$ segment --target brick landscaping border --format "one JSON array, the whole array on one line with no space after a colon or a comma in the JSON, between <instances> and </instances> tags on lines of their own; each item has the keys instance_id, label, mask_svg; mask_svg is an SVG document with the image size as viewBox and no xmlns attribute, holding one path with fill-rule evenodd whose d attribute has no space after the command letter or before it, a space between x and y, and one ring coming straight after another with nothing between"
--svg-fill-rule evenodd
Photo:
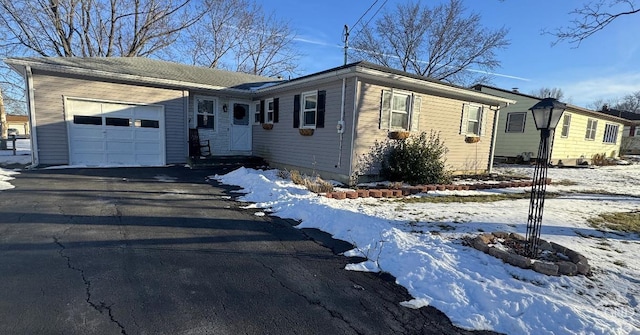
<instances>
[{"instance_id":1,"label":"brick landscaping border","mask_svg":"<svg viewBox=\"0 0 640 335\"><path fill-rule=\"evenodd\" d=\"M397 189L371 188L373 189L359 189L351 191L341 191L329 192L325 194L326 197L339 200L346 199L352 199L372 197L373 198L398 198L406 196L435 191L454 190L480 190L506 188L521 187L532 187L532 181L516 181L512 182L488 183L471 184L425 185L407 186ZM551 178L546 178L546 184L551 184Z\"/></svg>"}]
</instances>

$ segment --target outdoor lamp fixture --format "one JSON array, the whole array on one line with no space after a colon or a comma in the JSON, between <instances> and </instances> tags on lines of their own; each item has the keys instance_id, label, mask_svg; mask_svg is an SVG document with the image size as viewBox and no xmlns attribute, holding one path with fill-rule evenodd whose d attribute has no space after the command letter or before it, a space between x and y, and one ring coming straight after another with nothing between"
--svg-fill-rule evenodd
<instances>
[{"instance_id":1,"label":"outdoor lamp fixture","mask_svg":"<svg viewBox=\"0 0 640 335\"><path fill-rule=\"evenodd\" d=\"M540 236L547 180L547 170L549 162L550 146L549 138L551 134L555 129L563 113L566 108L566 104L559 102L553 98L545 98L530 108L533 116L536 127L540 132L540 140L536 164L534 171L531 193L526 235L526 255L534 259L537 256Z\"/></svg>"},{"instance_id":2,"label":"outdoor lamp fixture","mask_svg":"<svg viewBox=\"0 0 640 335\"><path fill-rule=\"evenodd\" d=\"M223 112L226 113L228 112L228 108L227 104L223 104L222 109L223 107Z\"/></svg>"}]
</instances>

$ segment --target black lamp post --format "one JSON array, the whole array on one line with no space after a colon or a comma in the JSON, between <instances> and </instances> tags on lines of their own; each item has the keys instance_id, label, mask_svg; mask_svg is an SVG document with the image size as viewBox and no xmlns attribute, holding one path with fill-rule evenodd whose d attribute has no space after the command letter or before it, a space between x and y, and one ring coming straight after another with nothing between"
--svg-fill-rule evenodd
<instances>
[{"instance_id":1,"label":"black lamp post","mask_svg":"<svg viewBox=\"0 0 640 335\"><path fill-rule=\"evenodd\" d=\"M545 98L530 108L537 128L540 132L540 140L536 164L533 177L533 181L530 198L530 202L526 235L526 255L533 258L537 257L539 243L546 189L547 173L548 163L549 165L550 144L549 139L551 134L555 129L563 113L566 108L566 104L559 102L553 98Z\"/></svg>"}]
</instances>

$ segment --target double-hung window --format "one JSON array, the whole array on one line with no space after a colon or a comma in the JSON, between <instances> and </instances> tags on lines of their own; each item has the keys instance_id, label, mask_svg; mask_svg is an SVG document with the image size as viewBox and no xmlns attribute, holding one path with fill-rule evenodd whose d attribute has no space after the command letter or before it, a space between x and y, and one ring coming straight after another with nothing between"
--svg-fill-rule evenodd
<instances>
[{"instance_id":1,"label":"double-hung window","mask_svg":"<svg viewBox=\"0 0 640 335\"><path fill-rule=\"evenodd\" d=\"M595 140L595 138L597 127L597 120L593 119L588 119L585 137L586 140Z\"/></svg>"},{"instance_id":2,"label":"double-hung window","mask_svg":"<svg viewBox=\"0 0 640 335\"><path fill-rule=\"evenodd\" d=\"M197 128L202 128L215 129L215 116L216 100L212 98L200 97L196 97L196 108Z\"/></svg>"},{"instance_id":3,"label":"double-hung window","mask_svg":"<svg viewBox=\"0 0 640 335\"><path fill-rule=\"evenodd\" d=\"M566 138L567 138L569 134L569 130L571 121L571 114L567 114L566 112L563 118L561 133L561 137Z\"/></svg>"},{"instance_id":4,"label":"double-hung window","mask_svg":"<svg viewBox=\"0 0 640 335\"><path fill-rule=\"evenodd\" d=\"M617 141L619 126L617 125L610 124L606 124L605 127L604 135L603 140L604 143L615 144Z\"/></svg>"},{"instance_id":5,"label":"double-hung window","mask_svg":"<svg viewBox=\"0 0 640 335\"><path fill-rule=\"evenodd\" d=\"M507 113L507 122L505 132L508 133L520 133L524 132L525 128L526 114L525 112L520 112L516 113Z\"/></svg>"},{"instance_id":6,"label":"double-hung window","mask_svg":"<svg viewBox=\"0 0 640 335\"><path fill-rule=\"evenodd\" d=\"M463 107L462 119L460 129L460 133L464 135L471 136L479 136L483 135L484 131L484 127L485 115L483 106L479 105L471 104L464 104Z\"/></svg>"},{"instance_id":7,"label":"double-hung window","mask_svg":"<svg viewBox=\"0 0 640 335\"><path fill-rule=\"evenodd\" d=\"M301 108L302 116L302 121L301 128L316 128L317 105L318 99L317 91L308 92L302 93L301 97L302 109Z\"/></svg>"},{"instance_id":8,"label":"double-hung window","mask_svg":"<svg viewBox=\"0 0 640 335\"><path fill-rule=\"evenodd\" d=\"M254 124L259 124L260 122L261 105L259 101L255 103L254 110Z\"/></svg>"},{"instance_id":9,"label":"double-hung window","mask_svg":"<svg viewBox=\"0 0 640 335\"><path fill-rule=\"evenodd\" d=\"M421 104L421 98L408 92L393 90L383 90L382 95L380 118L380 129L397 130L418 130L420 106Z\"/></svg>"},{"instance_id":10,"label":"double-hung window","mask_svg":"<svg viewBox=\"0 0 640 335\"><path fill-rule=\"evenodd\" d=\"M270 124L274 123L274 114L275 108L274 99L272 98L270 99L266 99L265 102L265 123L269 123Z\"/></svg>"}]
</instances>

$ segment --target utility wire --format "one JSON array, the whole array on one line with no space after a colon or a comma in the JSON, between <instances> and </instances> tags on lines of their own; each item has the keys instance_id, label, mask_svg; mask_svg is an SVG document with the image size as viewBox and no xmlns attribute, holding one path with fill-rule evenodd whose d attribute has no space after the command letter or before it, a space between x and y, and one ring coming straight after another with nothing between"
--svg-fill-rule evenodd
<instances>
[{"instance_id":1,"label":"utility wire","mask_svg":"<svg viewBox=\"0 0 640 335\"><path fill-rule=\"evenodd\" d=\"M368 8L356 22L355 24L351 26L352 28L356 26L373 7L377 4L379 0L375 0L373 4ZM379 12L379 9L378 10ZM375 14L374 15L375 17Z\"/></svg>"}]
</instances>

